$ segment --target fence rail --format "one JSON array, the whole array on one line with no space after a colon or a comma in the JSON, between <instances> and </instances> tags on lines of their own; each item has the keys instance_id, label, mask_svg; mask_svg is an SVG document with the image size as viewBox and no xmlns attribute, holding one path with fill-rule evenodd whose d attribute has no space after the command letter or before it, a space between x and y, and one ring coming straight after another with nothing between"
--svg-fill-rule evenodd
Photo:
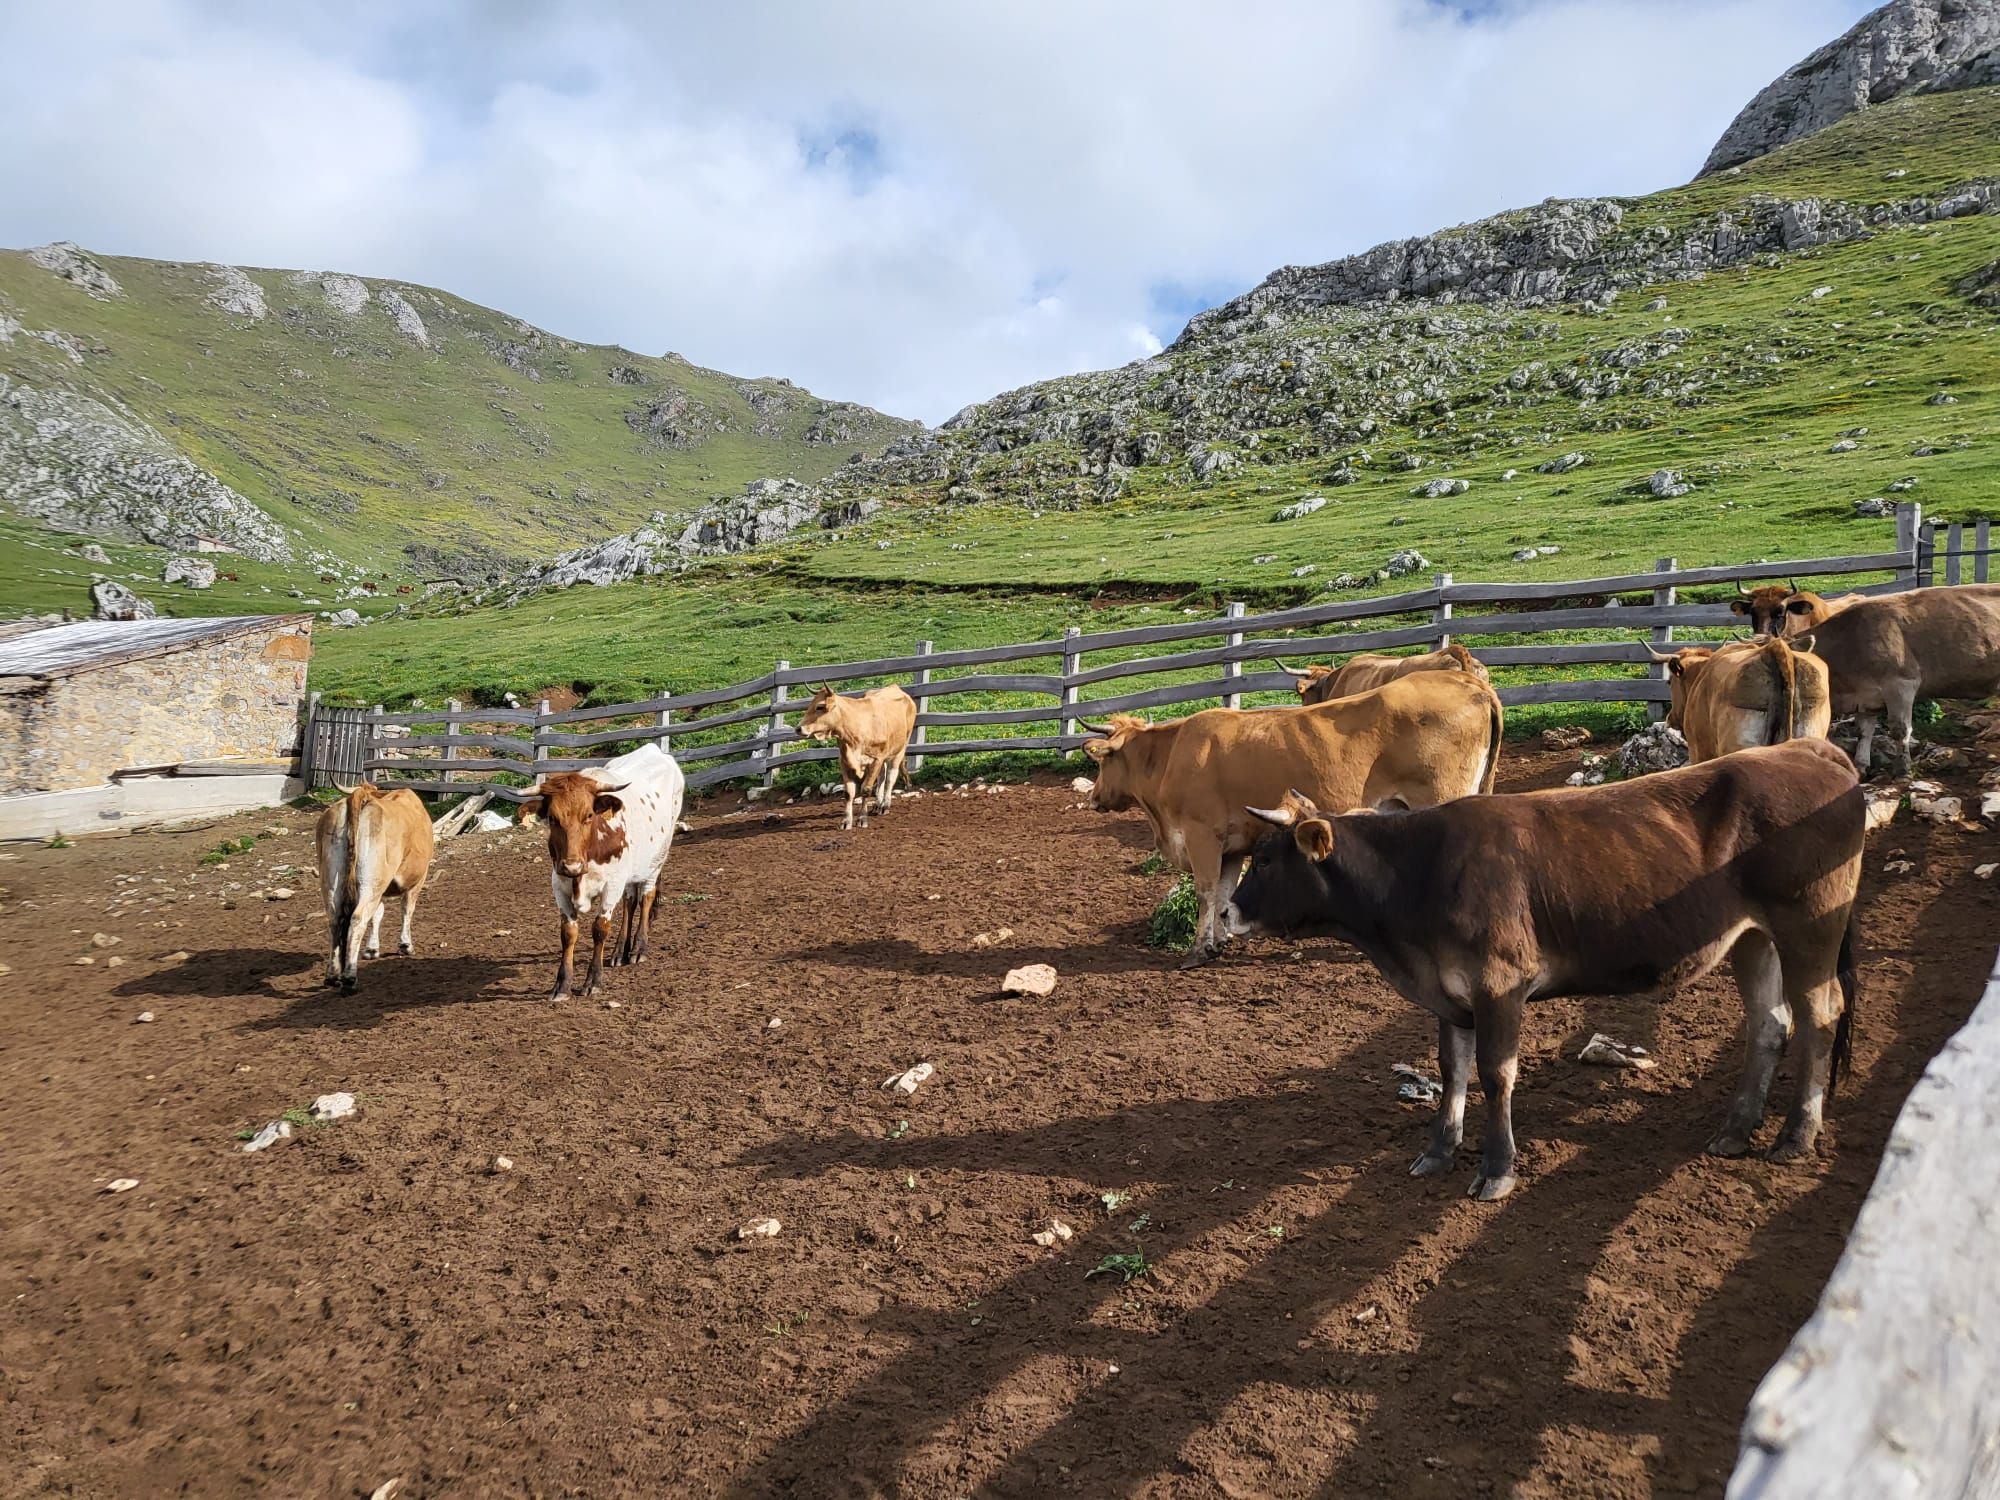
<instances>
[{"instance_id":1,"label":"fence rail","mask_svg":"<svg viewBox=\"0 0 2000 1500\"><path fill-rule=\"evenodd\" d=\"M1681 569L1665 558L1654 571L1569 581L1461 584L1440 573L1429 586L1373 598L1321 602L1249 615L1240 604L1207 618L942 652L923 641L914 654L800 667L782 661L758 677L726 687L580 709L448 709L399 713L314 710L360 718L367 752L356 769L434 795L468 790L467 773L513 772L525 776L601 765L612 748L658 739L687 767L692 790L752 777L769 786L785 768L834 758L832 746L785 750L804 739L786 718L805 706L790 690L900 676L919 703L918 758L1003 750L1073 750L1088 738L1078 725L1113 713L1218 702L1235 706L1244 694L1291 691L1292 678L1252 664L1373 650L1436 646L1453 639L1629 629L1631 640L1475 646L1472 654L1494 668L1638 665L1641 675L1511 683L1498 688L1505 704L1639 703L1658 713L1669 697L1668 683L1646 651L1671 642L1676 628L1726 628L1741 621L1725 604L1684 602L1680 591L1692 586L1876 573L1892 575L1860 592L1892 592L1932 583L1939 537L1914 502L1895 507L1896 549L1857 555ZM1983 521L1968 529L1953 523L1944 535L1946 581L1987 581L1989 526ZM967 693L1036 695L1048 704L948 711L936 702ZM1216 675L1085 698L1082 691L1133 678L1212 670ZM1041 724L1051 733L938 739L933 731ZM1203 642L1187 649L1085 665L1091 654ZM748 735L704 744L691 738L740 725L757 725ZM943 672L1041 661L1061 670ZM481 782L480 788L518 802L526 789ZM1367 628L1298 635L1352 622ZM1619 595L1649 595L1650 603L1620 604Z\"/></svg>"}]
</instances>

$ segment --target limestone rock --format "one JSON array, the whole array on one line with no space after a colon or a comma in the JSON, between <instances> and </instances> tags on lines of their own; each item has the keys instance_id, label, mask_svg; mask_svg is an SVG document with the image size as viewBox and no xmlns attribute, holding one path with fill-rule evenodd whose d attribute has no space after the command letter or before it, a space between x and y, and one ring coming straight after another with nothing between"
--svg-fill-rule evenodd
<instances>
[{"instance_id":1,"label":"limestone rock","mask_svg":"<svg viewBox=\"0 0 2000 1500\"><path fill-rule=\"evenodd\" d=\"M256 322L262 322L268 315L264 289L239 268L225 265L216 265L208 268L219 284L206 300L211 305L226 313Z\"/></svg>"},{"instance_id":2,"label":"limestone rock","mask_svg":"<svg viewBox=\"0 0 2000 1500\"><path fill-rule=\"evenodd\" d=\"M1461 478L1439 478L1428 482L1411 492L1417 497L1433 499L1461 495L1469 490L1469 482Z\"/></svg>"},{"instance_id":3,"label":"limestone rock","mask_svg":"<svg viewBox=\"0 0 2000 1500\"><path fill-rule=\"evenodd\" d=\"M95 299L104 300L122 294L122 288L106 270L73 242L59 241L31 249L27 254L32 263L80 287Z\"/></svg>"},{"instance_id":4,"label":"limestone rock","mask_svg":"<svg viewBox=\"0 0 2000 1500\"><path fill-rule=\"evenodd\" d=\"M1327 502L1323 497L1309 496L1279 508L1273 517L1274 521L1280 522L1300 519L1315 513L1324 507Z\"/></svg>"},{"instance_id":5,"label":"limestone rock","mask_svg":"<svg viewBox=\"0 0 2000 1500\"><path fill-rule=\"evenodd\" d=\"M1053 992L1057 981L1057 972L1051 965L1036 963L1009 970L1002 982L1002 993L1044 998Z\"/></svg>"},{"instance_id":6,"label":"limestone rock","mask_svg":"<svg viewBox=\"0 0 2000 1500\"><path fill-rule=\"evenodd\" d=\"M417 310L401 292L393 288L383 287L375 291L375 299L390 315L398 332L420 347L429 347L431 342L428 330Z\"/></svg>"},{"instance_id":7,"label":"limestone rock","mask_svg":"<svg viewBox=\"0 0 2000 1500\"><path fill-rule=\"evenodd\" d=\"M1685 481L1680 471L1669 468L1661 468L1653 472L1646 481L1646 486L1651 495L1657 498L1677 498L1691 492L1693 486Z\"/></svg>"},{"instance_id":8,"label":"limestone rock","mask_svg":"<svg viewBox=\"0 0 2000 1500\"><path fill-rule=\"evenodd\" d=\"M179 583L196 590L205 590L213 587L218 577L216 565L204 559L189 557L176 557L169 560L163 571L162 581L169 585Z\"/></svg>"},{"instance_id":9,"label":"limestone rock","mask_svg":"<svg viewBox=\"0 0 2000 1500\"><path fill-rule=\"evenodd\" d=\"M93 603L93 618L108 620L134 620L156 618L158 611L152 603L141 598L124 585L110 579L99 579L91 585L90 592Z\"/></svg>"},{"instance_id":10,"label":"limestone rock","mask_svg":"<svg viewBox=\"0 0 2000 1500\"><path fill-rule=\"evenodd\" d=\"M1680 731L1662 722L1652 724L1627 740L1617 753L1616 764L1621 780L1651 772L1675 768L1687 764L1689 754L1686 742Z\"/></svg>"},{"instance_id":11,"label":"limestone rock","mask_svg":"<svg viewBox=\"0 0 2000 1500\"><path fill-rule=\"evenodd\" d=\"M1590 462L1588 454L1580 451L1572 451L1546 461L1536 467L1538 472L1550 474L1561 474L1569 472Z\"/></svg>"},{"instance_id":12,"label":"limestone rock","mask_svg":"<svg viewBox=\"0 0 2000 1500\"><path fill-rule=\"evenodd\" d=\"M350 1093L342 1091L318 1096L309 1107L309 1113L315 1121L324 1123L352 1116L356 1111L357 1105L355 1097Z\"/></svg>"}]
</instances>

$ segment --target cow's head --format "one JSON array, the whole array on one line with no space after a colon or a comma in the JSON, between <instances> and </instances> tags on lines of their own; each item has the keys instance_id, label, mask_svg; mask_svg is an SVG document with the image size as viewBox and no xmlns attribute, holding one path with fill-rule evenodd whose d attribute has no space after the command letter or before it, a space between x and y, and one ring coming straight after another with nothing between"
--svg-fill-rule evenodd
<instances>
[{"instance_id":1,"label":"cow's head","mask_svg":"<svg viewBox=\"0 0 2000 1500\"><path fill-rule=\"evenodd\" d=\"M1650 644L1642 642L1652 660L1667 665L1670 691L1670 704L1666 722L1670 727L1684 732L1686 704L1692 685L1714 656L1716 648L1707 646L1688 646L1676 652L1665 653L1654 650Z\"/></svg>"},{"instance_id":2,"label":"cow's head","mask_svg":"<svg viewBox=\"0 0 2000 1500\"><path fill-rule=\"evenodd\" d=\"M799 732L805 737L817 739L837 739L846 714L847 700L828 686L821 685L815 692L799 722Z\"/></svg>"},{"instance_id":3,"label":"cow's head","mask_svg":"<svg viewBox=\"0 0 2000 1500\"><path fill-rule=\"evenodd\" d=\"M1097 775L1093 784L1091 803L1096 810L1108 812L1122 811L1138 804L1131 750L1133 741L1153 729L1148 722L1134 715L1118 713L1101 726L1083 722L1082 727L1094 736L1082 748L1097 765Z\"/></svg>"},{"instance_id":4,"label":"cow's head","mask_svg":"<svg viewBox=\"0 0 2000 1500\"><path fill-rule=\"evenodd\" d=\"M1326 924L1328 914L1328 886L1320 864L1333 852L1335 835L1332 823L1306 796L1292 789L1274 809L1246 808L1253 817L1270 826L1255 843L1247 868L1223 916L1227 930L1236 937L1259 931L1285 934Z\"/></svg>"},{"instance_id":5,"label":"cow's head","mask_svg":"<svg viewBox=\"0 0 2000 1500\"><path fill-rule=\"evenodd\" d=\"M1831 602L1811 591L1794 591L1783 601L1780 627L1771 633L1791 641L1811 633L1837 612L1840 604L1850 602L1855 596L1849 595L1836 602Z\"/></svg>"},{"instance_id":6,"label":"cow's head","mask_svg":"<svg viewBox=\"0 0 2000 1500\"><path fill-rule=\"evenodd\" d=\"M542 817L547 823L549 856L556 873L572 880L581 876L588 865L606 863L623 851L627 839L622 822L624 786L608 786L583 772L545 775L522 805L525 815Z\"/></svg>"},{"instance_id":7,"label":"cow's head","mask_svg":"<svg viewBox=\"0 0 2000 1500\"><path fill-rule=\"evenodd\" d=\"M1295 688L1303 704L1312 704L1326 700L1330 689L1330 681L1336 669L1330 665L1316 664L1299 670L1286 666L1282 661L1274 661L1274 665L1293 679Z\"/></svg>"},{"instance_id":8,"label":"cow's head","mask_svg":"<svg viewBox=\"0 0 2000 1500\"><path fill-rule=\"evenodd\" d=\"M1782 624L1787 601L1798 593L1795 583L1789 582L1785 585L1766 585L1751 589L1737 585L1738 597L1730 602L1731 612L1747 621L1753 635L1777 635L1783 633Z\"/></svg>"}]
</instances>

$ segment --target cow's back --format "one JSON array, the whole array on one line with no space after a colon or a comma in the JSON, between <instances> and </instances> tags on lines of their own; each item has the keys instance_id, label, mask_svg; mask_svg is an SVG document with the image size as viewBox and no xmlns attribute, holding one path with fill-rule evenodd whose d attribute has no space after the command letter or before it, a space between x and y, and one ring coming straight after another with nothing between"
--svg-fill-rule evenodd
<instances>
[{"instance_id":1,"label":"cow's back","mask_svg":"<svg viewBox=\"0 0 2000 1500\"><path fill-rule=\"evenodd\" d=\"M1816 652L1829 666L1835 695L1850 700L1858 687L1876 685L1886 676L1917 680L1919 694L1941 696L1984 696L2000 688L2000 584L1933 587L1862 600L1832 615L1812 632Z\"/></svg>"},{"instance_id":2,"label":"cow's back","mask_svg":"<svg viewBox=\"0 0 2000 1500\"><path fill-rule=\"evenodd\" d=\"M626 834L626 848L623 856L632 880L646 880L656 875L666 858L683 806L685 779L679 764L653 741L637 750L609 761L597 772L607 786L623 785L621 824Z\"/></svg>"}]
</instances>

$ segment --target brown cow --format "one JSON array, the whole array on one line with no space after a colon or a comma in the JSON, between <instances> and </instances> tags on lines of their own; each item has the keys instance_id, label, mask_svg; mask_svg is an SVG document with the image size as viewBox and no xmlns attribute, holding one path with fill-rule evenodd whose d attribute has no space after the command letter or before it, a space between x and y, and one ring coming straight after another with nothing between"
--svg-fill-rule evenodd
<instances>
[{"instance_id":1,"label":"brown cow","mask_svg":"<svg viewBox=\"0 0 2000 1500\"><path fill-rule=\"evenodd\" d=\"M798 725L802 736L835 740L839 746L839 762L846 793L846 829L854 828L857 797L873 797L882 813L888 811L896 782L903 773L905 758L918 713L916 702L903 688L892 683L857 696L845 696L824 685L817 689ZM868 824L867 800L861 802L862 827Z\"/></svg>"},{"instance_id":2,"label":"brown cow","mask_svg":"<svg viewBox=\"0 0 2000 1500\"><path fill-rule=\"evenodd\" d=\"M1919 697L1980 699L2000 691L2000 584L1931 587L1881 596L1825 600L1805 590L1789 595L1783 605L1783 635L1799 642L1809 636L1829 672L1833 714L1857 714L1861 733L1854 760L1865 773L1869 769L1878 717L1886 714L1901 762L1907 768L1913 735L1914 706Z\"/></svg>"},{"instance_id":3,"label":"brown cow","mask_svg":"<svg viewBox=\"0 0 2000 1500\"><path fill-rule=\"evenodd\" d=\"M1484 1201L1504 1197L1515 1184L1511 1105L1525 1005L1535 999L1582 995L1669 993L1730 959L1747 1014L1745 1065L1733 1105L1707 1149L1719 1155L1743 1155L1762 1122L1770 1083L1789 1034L1802 1040L1797 1098L1769 1155L1787 1161L1813 1150L1830 1088L1849 1056L1857 982L1852 923L1864 841L1864 808L1854 768L1834 746L1802 739L1620 783L1466 799L1421 811L1328 817L1297 793L1255 815L1270 824L1226 914L1230 932L1323 930L1354 943L1402 995L1438 1016L1443 1095L1429 1145L1410 1169L1418 1177L1448 1171L1461 1141L1467 1085L1475 1064L1488 1106L1480 1169L1470 1192Z\"/></svg>"},{"instance_id":4,"label":"brown cow","mask_svg":"<svg viewBox=\"0 0 2000 1500\"><path fill-rule=\"evenodd\" d=\"M1786 602L1795 597L1816 599L1827 614L1835 613L1868 596L1858 593L1851 593L1828 600L1798 590L1794 580L1784 585L1761 585L1753 589L1737 584L1738 597L1730 602L1731 611L1747 620L1754 635L1782 635L1798 633L1785 628Z\"/></svg>"},{"instance_id":5,"label":"brown cow","mask_svg":"<svg viewBox=\"0 0 2000 1500\"><path fill-rule=\"evenodd\" d=\"M1370 690L1391 681L1417 672L1451 670L1466 672L1482 682L1491 681L1486 666L1461 645L1453 643L1432 652L1409 656L1368 653L1357 653L1340 666L1314 665L1298 670L1278 661L1273 664L1293 678L1301 702L1310 705Z\"/></svg>"},{"instance_id":6,"label":"brown cow","mask_svg":"<svg viewBox=\"0 0 2000 1500\"><path fill-rule=\"evenodd\" d=\"M1324 804L1337 807L1423 806L1491 789L1497 769L1503 719L1500 702L1488 685L1463 672L1425 672L1396 679L1380 688L1314 706L1255 710L1213 709L1157 725L1123 714L1103 726L1085 725L1096 736L1083 747L1099 767L1091 804L1104 812L1139 807L1150 821L1159 851L1169 863L1193 876L1201 902L1195 945L1183 967L1192 967L1215 956L1224 940L1219 918L1260 827L1245 806L1272 804L1291 786L1305 787Z\"/></svg>"},{"instance_id":7,"label":"brown cow","mask_svg":"<svg viewBox=\"0 0 2000 1500\"><path fill-rule=\"evenodd\" d=\"M412 952L412 918L434 853L432 821L418 795L409 789L384 790L364 782L322 811L315 828L317 859L329 928L329 958L324 981L352 993L357 987L359 958L379 955L381 923L386 897L400 894L403 905L399 952Z\"/></svg>"},{"instance_id":8,"label":"brown cow","mask_svg":"<svg viewBox=\"0 0 2000 1500\"><path fill-rule=\"evenodd\" d=\"M1718 646L1695 645L1668 654L1646 648L1654 661L1668 664L1671 702L1666 722L1685 736L1691 762L1702 762L1739 749L1781 743L1792 738L1825 738L1831 718L1827 667L1807 650L1796 650L1781 638L1761 637Z\"/></svg>"}]
</instances>

